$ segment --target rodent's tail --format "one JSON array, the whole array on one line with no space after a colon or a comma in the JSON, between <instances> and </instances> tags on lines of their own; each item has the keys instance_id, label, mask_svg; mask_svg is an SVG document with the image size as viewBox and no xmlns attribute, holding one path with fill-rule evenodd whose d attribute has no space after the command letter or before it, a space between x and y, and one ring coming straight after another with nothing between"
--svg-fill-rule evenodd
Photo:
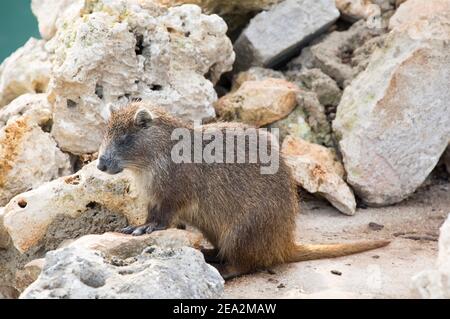
<instances>
[{"instance_id":1,"label":"rodent's tail","mask_svg":"<svg viewBox=\"0 0 450 319\"><path fill-rule=\"evenodd\" d=\"M309 244L296 245L288 261L289 262L296 262L319 259L340 257L367 251L387 246L391 241L365 241L367 242L362 242L343 244L331 244L307 245Z\"/></svg>"}]
</instances>

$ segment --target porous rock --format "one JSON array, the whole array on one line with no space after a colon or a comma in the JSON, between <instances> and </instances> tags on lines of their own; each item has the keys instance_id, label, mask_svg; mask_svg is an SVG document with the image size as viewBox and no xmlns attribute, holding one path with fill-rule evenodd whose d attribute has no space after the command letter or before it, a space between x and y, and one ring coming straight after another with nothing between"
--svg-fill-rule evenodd
<instances>
[{"instance_id":1,"label":"porous rock","mask_svg":"<svg viewBox=\"0 0 450 319\"><path fill-rule=\"evenodd\" d=\"M343 31L334 31L326 36L320 41L303 50L302 54L290 62L290 69L295 70L299 68L319 68L324 73L336 81L339 87L343 88L348 85L357 74L355 70L355 64L353 63L354 51L361 47L368 41L384 33L383 29L373 29L368 27L364 21L358 21L347 30Z\"/></svg>"},{"instance_id":2,"label":"porous rock","mask_svg":"<svg viewBox=\"0 0 450 319\"><path fill-rule=\"evenodd\" d=\"M101 252L106 257L110 259L126 259L134 257L138 255L147 247L154 245L166 248L173 248L190 247L198 249L202 248L203 237L200 233L196 232L174 229L168 229L163 231L158 231L140 236L133 236L110 232L102 234L92 234L83 236L75 240L68 240L62 243L59 248L68 247L74 247L86 250L91 250ZM37 279L41 272L44 266L45 258L39 258L27 263L22 269L18 269L15 276L15 287L21 292Z\"/></svg>"},{"instance_id":3,"label":"porous rock","mask_svg":"<svg viewBox=\"0 0 450 319\"><path fill-rule=\"evenodd\" d=\"M19 252L24 252L44 244L47 250L56 248L64 239L75 238L85 234L116 230L129 224L134 225L142 224L146 221L148 201L145 194L141 194L134 181L133 177L127 172L112 176L99 171L96 167L96 162L92 162L74 175L59 178L30 191L19 195L12 199L5 208L3 224L11 238L12 242Z\"/></svg>"},{"instance_id":4,"label":"porous rock","mask_svg":"<svg viewBox=\"0 0 450 319\"><path fill-rule=\"evenodd\" d=\"M216 269L205 263L203 256L200 252L188 247L173 249L150 247L140 255L127 259L115 259L109 260L101 253L96 251L74 247L68 247L47 253L43 271L36 281L32 284L21 294L20 298L25 299L48 298L67 298L71 299L80 298L96 299L137 298L151 299L174 298L192 299L201 298L217 298L222 295L224 281Z\"/></svg>"},{"instance_id":5,"label":"porous rock","mask_svg":"<svg viewBox=\"0 0 450 319\"><path fill-rule=\"evenodd\" d=\"M226 37L227 25L218 15L202 15L200 7L193 5L184 5L167 9L161 7L150 1L127 0L107 0L90 1L86 0L85 6L79 15L65 19L47 46L52 55L53 70L49 88L49 95L54 111L54 124L52 133L62 150L78 155L97 152L102 136L102 129L110 114L111 109L117 108L135 98L139 98L162 107L171 113L186 120L199 120L214 117L215 113L212 104L218 99L213 86L224 72L231 70L234 58L231 41Z\"/></svg>"},{"instance_id":6,"label":"porous rock","mask_svg":"<svg viewBox=\"0 0 450 319\"><path fill-rule=\"evenodd\" d=\"M0 67L0 109L11 102L17 97L26 93L42 93L46 91L50 77L51 69L51 63L49 59L49 54L45 49L45 41L30 38L24 46L20 48L4 61Z\"/></svg>"}]
</instances>

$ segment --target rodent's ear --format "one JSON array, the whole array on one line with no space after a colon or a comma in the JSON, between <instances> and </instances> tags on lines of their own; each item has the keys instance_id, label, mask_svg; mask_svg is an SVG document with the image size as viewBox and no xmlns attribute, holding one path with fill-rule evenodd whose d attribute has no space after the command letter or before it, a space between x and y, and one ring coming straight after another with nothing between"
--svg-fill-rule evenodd
<instances>
[{"instance_id":1,"label":"rodent's ear","mask_svg":"<svg viewBox=\"0 0 450 319\"><path fill-rule=\"evenodd\" d=\"M153 116L151 112L147 109L142 107L143 108L138 109L138 110L135 115L134 121L135 125L142 128L148 128L153 119Z\"/></svg>"}]
</instances>

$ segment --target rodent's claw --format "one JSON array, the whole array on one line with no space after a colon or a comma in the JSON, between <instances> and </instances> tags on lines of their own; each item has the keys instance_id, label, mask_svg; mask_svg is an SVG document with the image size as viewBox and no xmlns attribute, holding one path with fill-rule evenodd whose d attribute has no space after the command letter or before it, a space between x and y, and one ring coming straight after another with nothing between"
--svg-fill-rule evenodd
<instances>
[{"instance_id":1,"label":"rodent's claw","mask_svg":"<svg viewBox=\"0 0 450 319\"><path fill-rule=\"evenodd\" d=\"M122 229L120 232L126 234L130 234L134 236L140 236L144 234L149 234L153 232L158 230L162 230L166 229L166 227L160 226L155 223L149 223L139 226L128 226Z\"/></svg>"},{"instance_id":2,"label":"rodent's claw","mask_svg":"<svg viewBox=\"0 0 450 319\"><path fill-rule=\"evenodd\" d=\"M128 226L120 230L121 233L126 234L130 234L137 228L132 226Z\"/></svg>"}]
</instances>

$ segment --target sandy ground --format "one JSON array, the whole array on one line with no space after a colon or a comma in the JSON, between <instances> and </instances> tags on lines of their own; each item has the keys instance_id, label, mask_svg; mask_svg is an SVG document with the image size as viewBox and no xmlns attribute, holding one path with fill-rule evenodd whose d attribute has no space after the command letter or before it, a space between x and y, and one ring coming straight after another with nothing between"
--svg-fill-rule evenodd
<instances>
[{"instance_id":1,"label":"sandy ground","mask_svg":"<svg viewBox=\"0 0 450 319\"><path fill-rule=\"evenodd\" d=\"M412 287L411 278L421 271L434 265L437 254L437 240L439 228L450 212L450 183L442 182L435 185L424 187L416 192L411 198L397 205L383 208L359 208L355 216L350 217L340 214L325 202L307 198L302 199L302 211L297 220L297 238L299 242L316 243L345 242L370 239L388 239L392 241L388 247L356 255L334 259L312 261L283 265L272 269L276 273L261 272L232 280L226 284L225 293L227 298L412 298L419 297ZM380 230L375 230L369 226L369 222L385 226Z\"/></svg>"}]
</instances>

